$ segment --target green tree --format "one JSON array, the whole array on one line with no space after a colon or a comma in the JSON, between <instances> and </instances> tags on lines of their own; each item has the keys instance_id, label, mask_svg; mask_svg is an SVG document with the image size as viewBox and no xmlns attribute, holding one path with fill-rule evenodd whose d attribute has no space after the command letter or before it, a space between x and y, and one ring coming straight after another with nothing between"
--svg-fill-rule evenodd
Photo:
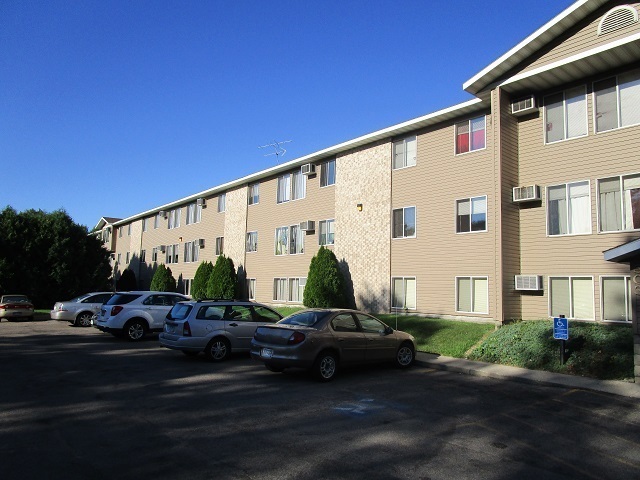
<instances>
[{"instance_id":1,"label":"green tree","mask_svg":"<svg viewBox=\"0 0 640 480\"><path fill-rule=\"evenodd\" d=\"M165 264L160 264L156 270L152 279L150 287L150 291L155 291L176 292L176 280L172 274L171 269L165 266Z\"/></svg>"},{"instance_id":2,"label":"green tree","mask_svg":"<svg viewBox=\"0 0 640 480\"><path fill-rule=\"evenodd\" d=\"M132 269L126 268L122 273L122 274L116 283L116 289L120 291L128 291L137 290L137 282L135 274Z\"/></svg>"},{"instance_id":3,"label":"green tree","mask_svg":"<svg viewBox=\"0 0 640 480\"><path fill-rule=\"evenodd\" d=\"M345 292L345 282L343 274L340 269L338 261L333 251L321 246L318 252L311 260L305 288L303 302L305 306L311 308L346 307Z\"/></svg>"},{"instance_id":4,"label":"green tree","mask_svg":"<svg viewBox=\"0 0 640 480\"><path fill-rule=\"evenodd\" d=\"M63 209L49 213L39 210L27 210L19 213L11 207L6 207L0 214L0 292L22 293L28 295L38 308L50 308L57 301L90 291L108 289L111 272L109 253L94 235L89 235L86 227L76 224Z\"/></svg>"},{"instance_id":5,"label":"green tree","mask_svg":"<svg viewBox=\"0 0 640 480\"><path fill-rule=\"evenodd\" d=\"M207 298L207 287L208 281L214 268L213 263L206 261L201 263L196 271L192 284L191 289L191 294L192 298L197 299L203 299Z\"/></svg>"},{"instance_id":6,"label":"green tree","mask_svg":"<svg viewBox=\"0 0 640 480\"><path fill-rule=\"evenodd\" d=\"M224 255L219 255L207 282L207 298L216 298L231 299L236 297L237 287L237 275L233 261Z\"/></svg>"}]
</instances>

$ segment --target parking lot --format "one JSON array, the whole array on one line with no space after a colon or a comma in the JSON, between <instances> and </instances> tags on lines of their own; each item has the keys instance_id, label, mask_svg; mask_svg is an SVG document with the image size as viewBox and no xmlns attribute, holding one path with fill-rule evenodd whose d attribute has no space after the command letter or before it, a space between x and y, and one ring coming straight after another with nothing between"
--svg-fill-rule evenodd
<instances>
[{"instance_id":1,"label":"parking lot","mask_svg":"<svg viewBox=\"0 0 640 480\"><path fill-rule=\"evenodd\" d=\"M132 344L90 328L80 328L58 321L0 322L0 450L0 478L100 479L104 478L289 479L343 478L482 479L640 478L640 406L635 399L585 391L527 385L428 369L418 366L403 372L387 366L344 371L328 385L315 382L305 372L273 373L241 354L219 365L160 348L155 338Z\"/></svg>"}]
</instances>

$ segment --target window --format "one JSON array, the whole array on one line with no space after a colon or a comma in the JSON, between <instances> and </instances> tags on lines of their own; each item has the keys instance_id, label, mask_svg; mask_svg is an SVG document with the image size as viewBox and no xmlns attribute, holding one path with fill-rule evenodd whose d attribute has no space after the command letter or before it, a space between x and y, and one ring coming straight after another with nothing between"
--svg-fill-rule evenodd
<instances>
[{"instance_id":1,"label":"window","mask_svg":"<svg viewBox=\"0 0 640 480\"><path fill-rule=\"evenodd\" d=\"M597 133L632 125L640 124L640 71L635 71L594 83L595 109L595 128Z\"/></svg>"},{"instance_id":2,"label":"window","mask_svg":"<svg viewBox=\"0 0 640 480\"><path fill-rule=\"evenodd\" d=\"M195 223L200 223L202 219L202 213L203 205L202 203L198 204L196 203Z\"/></svg>"},{"instance_id":3,"label":"window","mask_svg":"<svg viewBox=\"0 0 640 480\"><path fill-rule=\"evenodd\" d=\"M246 252L257 252L258 242L258 232L253 231L255 232L248 232L246 235Z\"/></svg>"},{"instance_id":4,"label":"window","mask_svg":"<svg viewBox=\"0 0 640 480\"><path fill-rule=\"evenodd\" d=\"M324 187L334 185L336 180L336 163L335 159L321 163L320 187Z\"/></svg>"},{"instance_id":5,"label":"window","mask_svg":"<svg viewBox=\"0 0 640 480\"><path fill-rule=\"evenodd\" d=\"M304 294L304 290L306 283L306 277L302 278L289 278L289 302L302 303Z\"/></svg>"},{"instance_id":6,"label":"window","mask_svg":"<svg viewBox=\"0 0 640 480\"><path fill-rule=\"evenodd\" d=\"M121 238L122 238L123 232L123 228L118 228L118 237Z\"/></svg>"},{"instance_id":7,"label":"window","mask_svg":"<svg viewBox=\"0 0 640 480\"><path fill-rule=\"evenodd\" d=\"M300 170L299 170L292 173L292 200L297 200L305 198L306 194L306 175L303 175Z\"/></svg>"},{"instance_id":8,"label":"window","mask_svg":"<svg viewBox=\"0 0 640 480\"><path fill-rule=\"evenodd\" d=\"M196 211L196 204L195 203L187 205L187 212L185 224L187 225L195 223Z\"/></svg>"},{"instance_id":9,"label":"window","mask_svg":"<svg viewBox=\"0 0 640 480\"><path fill-rule=\"evenodd\" d=\"M182 209L179 208L172 210L169 212L168 223L168 229L172 229L180 227L181 215L181 210Z\"/></svg>"},{"instance_id":10,"label":"window","mask_svg":"<svg viewBox=\"0 0 640 480\"><path fill-rule=\"evenodd\" d=\"M583 85L569 90L544 97L545 133L546 143L550 143L587 135L588 131L587 124L587 112L586 89Z\"/></svg>"},{"instance_id":11,"label":"window","mask_svg":"<svg viewBox=\"0 0 640 480\"><path fill-rule=\"evenodd\" d=\"M274 285L273 300L278 301L283 301L283 302L287 300L287 278L274 278Z\"/></svg>"},{"instance_id":12,"label":"window","mask_svg":"<svg viewBox=\"0 0 640 480\"><path fill-rule=\"evenodd\" d=\"M416 309L416 277L392 277L392 308L403 309Z\"/></svg>"},{"instance_id":13,"label":"window","mask_svg":"<svg viewBox=\"0 0 640 480\"><path fill-rule=\"evenodd\" d=\"M404 207L406 208L394 209L393 212L393 238L404 238L415 237L416 233L416 218L415 207Z\"/></svg>"},{"instance_id":14,"label":"window","mask_svg":"<svg viewBox=\"0 0 640 480\"><path fill-rule=\"evenodd\" d=\"M224 237L217 237L216 240L216 244L215 255L218 256L223 254L224 252Z\"/></svg>"},{"instance_id":15,"label":"window","mask_svg":"<svg viewBox=\"0 0 640 480\"><path fill-rule=\"evenodd\" d=\"M563 314L568 318L575 319L594 320L594 303L593 280L591 277L568 277L549 277L550 317L558 317Z\"/></svg>"},{"instance_id":16,"label":"window","mask_svg":"<svg viewBox=\"0 0 640 480\"><path fill-rule=\"evenodd\" d=\"M486 219L487 209L487 197L485 196L456 200L456 233L480 232L487 231Z\"/></svg>"},{"instance_id":17,"label":"window","mask_svg":"<svg viewBox=\"0 0 640 480\"><path fill-rule=\"evenodd\" d=\"M319 221L319 245L334 245L334 222L333 218L332 220Z\"/></svg>"},{"instance_id":18,"label":"window","mask_svg":"<svg viewBox=\"0 0 640 480\"><path fill-rule=\"evenodd\" d=\"M259 184L257 183L255 184L249 185L248 190L248 205L252 205L260 203L259 202Z\"/></svg>"},{"instance_id":19,"label":"window","mask_svg":"<svg viewBox=\"0 0 640 480\"><path fill-rule=\"evenodd\" d=\"M147 218L143 218L142 221L142 231L145 232L147 231Z\"/></svg>"},{"instance_id":20,"label":"window","mask_svg":"<svg viewBox=\"0 0 640 480\"><path fill-rule=\"evenodd\" d=\"M161 217L159 213L155 215L154 220L154 229L157 229L159 226Z\"/></svg>"},{"instance_id":21,"label":"window","mask_svg":"<svg viewBox=\"0 0 640 480\"><path fill-rule=\"evenodd\" d=\"M255 294L256 292L256 279L254 278L249 278L251 279L247 279L247 285L248 299L251 300L255 300L256 296Z\"/></svg>"},{"instance_id":22,"label":"window","mask_svg":"<svg viewBox=\"0 0 640 480\"><path fill-rule=\"evenodd\" d=\"M140 253L140 261L141 263L145 263L146 261L146 250L141 250Z\"/></svg>"},{"instance_id":23,"label":"window","mask_svg":"<svg viewBox=\"0 0 640 480\"><path fill-rule=\"evenodd\" d=\"M598 180L599 210L599 227L601 232L622 231L626 231L640 229L640 174L633 175L614 177Z\"/></svg>"},{"instance_id":24,"label":"window","mask_svg":"<svg viewBox=\"0 0 640 480\"><path fill-rule=\"evenodd\" d=\"M192 282L194 280L190 279L184 279L183 282L183 292L185 295L189 295L190 293Z\"/></svg>"},{"instance_id":25,"label":"window","mask_svg":"<svg viewBox=\"0 0 640 480\"><path fill-rule=\"evenodd\" d=\"M118 253L117 256L117 263L120 264L121 262L121 253Z\"/></svg>"},{"instance_id":26,"label":"window","mask_svg":"<svg viewBox=\"0 0 640 480\"><path fill-rule=\"evenodd\" d=\"M590 192L589 181L583 181L553 186L547 188L547 213L548 235L552 236L557 235L582 234L591 233Z\"/></svg>"},{"instance_id":27,"label":"window","mask_svg":"<svg viewBox=\"0 0 640 480\"><path fill-rule=\"evenodd\" d=\"M178 243L173 245L168 245L166 248L166 262L167 264L174 263L178 263L179 255L179 247Z\"/></svg>"},{"instance_id":28,"label":"window","mask_svg":"<svg viewBox=\"0 0 640 480\"><path fill-rule=\"evenodd\" d=\"M197 240L190 242L185 242L184 247L184 263L193 262L197 262L199 258L199 243Z\"/></svg>"},{"instance_id":29,"label":"window","mask_svg":"<svg viewBox=\"0 0 640 480\"><path fill-rule=\"evenodd\" d=\"M277 184L277 203L282 203L290 201L290 177L291 179L290 173L282 176L278 177Z\"/></svg>"},{"instance_id":30,"label":"window","mask_svg":"<svg viewBox=\"0 0 640 480\"><path fill-rule=\"evenodd\" d=\"M488 314L488 277L456 277L456 311L467 313L475 313Z\"/></svg>"},{"instance_id":31,"label":"window","mask_svg":"<svg viewBox=\"0 0 640 480\"><path fill-rule=\"evenodd\" d=\"M285 255L289 252L287 250L288 244L288 227L280 227L275 229L275 255Z\"/></svg>"},{"instance_id":32,"label":"window","mask_svg":"<svg viewBox=\"0 0 640 480\"><path fill-rule=\"evenodd\" d=\"M467 121L458 123L455 126L456 138L456 154L466 153L472 151L484 149L486 144L486 131L485 127L486 121L486 116L475 118Z\"/></svg>"},{"instance_id":33,"label":"window","mask_svg":"<svg viewBox=\"0 0 640 480\"><path fill-rule=\"evenodd\" d=\"M131 236L131 224L128 224L127 227L127 235L130 236Z\"/></svg>"},{"instance_id":34,"label":"window","mask_svg":"<svg viewBox=\"0 0 640 480\"><path fill-rule=\"evenodd\" d=\"M602 320L607 321L616 321L631 322L632 318L631 276L621 276L619 277L601 277L602 301Z\"/></svg>"},{"instance_id":35,"label":"window","mask_svg":"<svg viewBox=\"0 0 640 480\"><path fill-rule=\"evenodd\" d=\"M291 254L300 254L304 253L304 233L301 229L299 223L290 227L289 241L290 239L289 252Z\"/></svg>"},{"instance_id":36,"label":"window","mask_svg":"<svg viewBox=\"0 0 640 480\"><path fill-rule=\"evenodd\" d=\"M219 195L218 200L218 207L217 212L221 213L226 211L226 193L223 193Z\"/></svg>"},{"instance_id":37,"label":"window","mask_svg":"<svg viewBox=\"0 0 640 480\"><path fill-rule=\"evenodd\" d=\"M130 262L130 252L126 252L126 264L129 264Z\"/></svg>"},{"instance_id":38,"label":"window","mask_svg":"<svg viewBox=\"0 0 640 480\"><path fill-rule=\"evenodd\" d=\"M152 250L152 262L157 262L158 256L158 249L157 247L153 247Z\"/></svg>"},{"instance_id":39,"label":"window","mask_svg":"<svg viewBox=\"0 0 640 480\"><path fill-rule=\"evenodd\" d=\"M399 140L393 142L393 169L399 169L416 165L417 149L417 138L416 135Z\"/></svg>"}]
</instances>

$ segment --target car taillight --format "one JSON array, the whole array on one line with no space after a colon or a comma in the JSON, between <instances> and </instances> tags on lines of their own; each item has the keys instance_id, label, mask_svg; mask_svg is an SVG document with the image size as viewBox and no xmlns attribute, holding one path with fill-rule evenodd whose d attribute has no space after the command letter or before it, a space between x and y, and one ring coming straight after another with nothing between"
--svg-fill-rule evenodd
<instances>
[{"instance_id":1,"label":"car taillight","mask_svg":"<svg viewBox=\"0 0 640 480\"><path fill-rule=\"evenodd\" d=\"M188 322L185 322L183 325L183 336L191 336L191 331L190 326Z\"/></svg>"},{"instance_id":2,"label":"car taillight","mask_svg":"<svg viewBox=\"0 0 640 480\"><path fill-rule=\"evenodd\" d=\"M123 309L123 307L121 306L113 306L111 310L111 316L114 316L121 312Z\"/></svg>"},{"instance_id":3,"label":"car taillight","mask_svg":"<svg viewBox=\"0 0 640 480\"><path fill-rule=\"evenodd\" d=\"M304 341L306 337L305 336L305 335L299 332L294 332L290 337L288 340L288 344L291 345L295 345L300 343Z\"/></svg>"},{"instance_id":4,"label":"car taillight","mask_svg":"<svg viewBox=\"0 0 640 480\"><path fill-rule=\"evenodd\" d=\"M3 309L4 310L8 308L8 305L0 305L0 309Z\"/></svg>"}]
</instances>

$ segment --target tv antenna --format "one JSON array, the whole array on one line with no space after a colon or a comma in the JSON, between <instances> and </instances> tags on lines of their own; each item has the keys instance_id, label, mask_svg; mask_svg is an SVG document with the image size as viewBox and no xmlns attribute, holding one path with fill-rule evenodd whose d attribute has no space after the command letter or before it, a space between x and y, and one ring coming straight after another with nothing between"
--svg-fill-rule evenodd
<instances>
[{"instance_id":1,"label":"tv antenna","mask_svg":"<svg viewBox=\"0 0 640 480\"><path fill-rule=\"evenodd\" d=\"M272 143L257 147L261 149L264 148L272 147L275 151L271 153L263 155L266 156L264 157L274 155L278 156L282 156L286 153L286 149L283 148L282 145L291 142L291 140L286 140L288 141L275 141Z\"/></svg>"}]
</instances>

